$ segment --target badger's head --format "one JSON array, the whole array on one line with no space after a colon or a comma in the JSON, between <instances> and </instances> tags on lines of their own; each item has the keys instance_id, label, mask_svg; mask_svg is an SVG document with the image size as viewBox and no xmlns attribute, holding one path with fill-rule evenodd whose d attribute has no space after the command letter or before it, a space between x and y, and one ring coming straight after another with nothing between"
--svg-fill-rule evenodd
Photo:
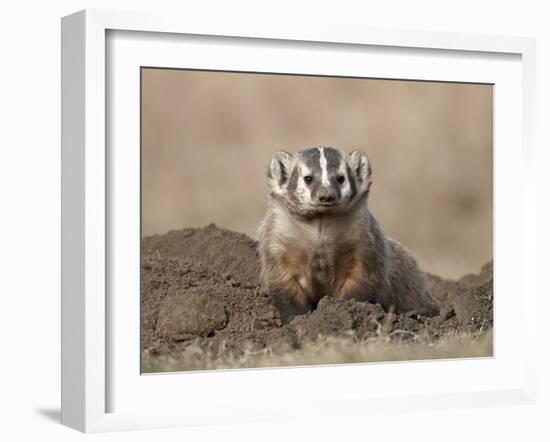
<instances>
[{"instance_id":1,"label":"badger's head","mask_svg":"<svg viewBox=\"0 0 550 442\"><path fill-rule=\"evenodd\" d=\"M296 215L307 218L311 218L323 214L342 214L354 207L358 202L366 200L371 183L371 169L369 161L365 153L359 150L355 150L349 154L344 153L332 147L316 147L302 150L293 155L283 151L274 152L268 172L268 178L271 195L286 206L289 211Z\"/></svg>"}]
</instances>

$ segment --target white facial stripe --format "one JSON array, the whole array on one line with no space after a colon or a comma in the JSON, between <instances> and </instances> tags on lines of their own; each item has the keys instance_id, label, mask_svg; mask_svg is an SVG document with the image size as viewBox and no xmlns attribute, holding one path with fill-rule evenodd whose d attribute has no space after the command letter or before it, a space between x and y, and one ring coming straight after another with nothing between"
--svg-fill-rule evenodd
<instances>
[{"instance_id":1,"label":"white facial stripe","mask_svg":"<svg viewBox=\"0 0 550 442\"><path fill-rule=\"evenodd\" d=\"M345 161L342 161L340 164L338 172L341 175L347 178L347 170Z\"/></svg>"},{"instance_id":2,"label":"white facial stripe","mask_svg":"<svg viewBox=\"0 0 550 442\"><path fill-rule=\"evenodd\" d=\"M322 186L330 186L330 183L328 178L327 163L326 156L325 158L324 148L319 148L320 154L320 164L322 175Z\"/></svg>"},{"instance_id":3,"label":"white facial stripe","mask_svg":"<svg viewBox=\"0 0 550 442\"><path fill-rule=\"evenodd\" d=\"M341 193L343 197L348 197L351 193L350 178L347 174L346 165L345 161L342 161L339 168L338 173L343 176L345 177L345 181L341 187Z\"/></svg>"},{"instance_id":4,"label":"white facial stripe","mask_svg":"<svg viewBox=\"0 0 550 442\"><path fill-rule=\"evenodd\" d=\"M310 190L305 183L303 179L304 176L311 175L311 170L303 164L300 164L300 168L301 176L297 184L296 190L296 194L299 200L304 203L311 203L311 197Z\"/></svg>"}]
</instances>

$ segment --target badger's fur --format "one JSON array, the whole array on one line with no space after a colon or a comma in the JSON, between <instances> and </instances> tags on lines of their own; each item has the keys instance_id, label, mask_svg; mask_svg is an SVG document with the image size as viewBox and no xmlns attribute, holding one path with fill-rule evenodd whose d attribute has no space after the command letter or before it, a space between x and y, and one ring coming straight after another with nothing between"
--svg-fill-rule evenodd
<instances>
[{"instance_id":1,"label":"badger's fur","mask_svg":"<svg viewBox=\"0 0 550 442\"><path fill-rule=\"evenodd\" d=\"M268 211L259 229L259 252L261 259L261 276L262 288L273 296L285 320L315 308L319 300L327 295L342 299L351 298L380 304L385 309L401 312L413 310L422 315L431 316L439 314L439 307L426 285L425 276L410 253L398 243L384 236L376 220L367 207L367 199L371 185L371 166L365 153L357 150L347 154L331 147L307 148L293 155L283 151L275 152L268 170L268 178L270 193Z\"/></svg>"}]
</instances>

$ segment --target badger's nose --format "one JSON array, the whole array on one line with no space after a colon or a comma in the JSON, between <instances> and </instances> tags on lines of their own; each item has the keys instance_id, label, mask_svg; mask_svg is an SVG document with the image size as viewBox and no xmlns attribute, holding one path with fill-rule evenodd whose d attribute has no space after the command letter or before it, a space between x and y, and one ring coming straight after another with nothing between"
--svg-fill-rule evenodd
<instances>
[{"instance_id":1,"label":"badger's nose","mask_svg":"<svg viewBox=\"0 0 550 442\"><path fill-rule=\"evenodd\" d=\"M324 188L319 191L318 196L318 201L323 204L334 203L336 199L336 195L335 191L329 188Z\"/></svg>"}]
</instances>

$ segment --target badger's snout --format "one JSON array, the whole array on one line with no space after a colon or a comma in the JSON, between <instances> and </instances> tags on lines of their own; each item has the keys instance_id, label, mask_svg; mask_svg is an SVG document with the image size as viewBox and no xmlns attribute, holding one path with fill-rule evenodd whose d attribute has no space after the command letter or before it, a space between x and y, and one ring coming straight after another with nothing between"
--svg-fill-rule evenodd
<instances>
[{"instance_id":1,"label":"badger's snout","mask_svg":"<svg viewBox=\"0 0 550 442\"><path fill-rule=\"evenodd\" d=\"M335 203L336 201L337 196L336 192L333 188L329 187L324 187L319 190L319 191L317 195L317 202L324 205L330 205Z\"/></svg>"}]
</instances>

